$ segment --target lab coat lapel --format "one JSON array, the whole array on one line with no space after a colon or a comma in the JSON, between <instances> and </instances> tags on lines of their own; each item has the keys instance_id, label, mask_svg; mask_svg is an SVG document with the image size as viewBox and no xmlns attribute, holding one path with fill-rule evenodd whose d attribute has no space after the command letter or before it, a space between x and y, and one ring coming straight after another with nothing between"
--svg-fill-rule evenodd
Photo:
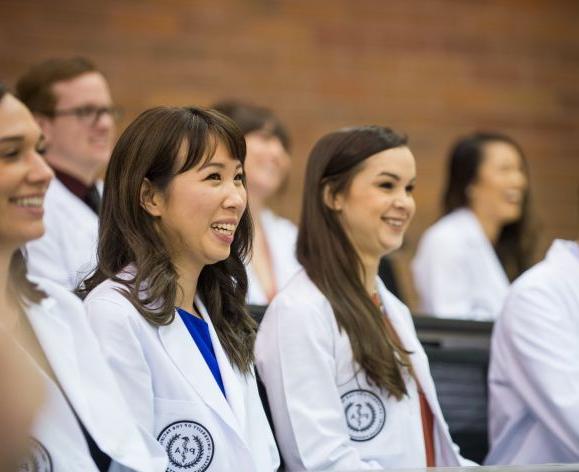
<instances>
[{"instance_id":1,"label":"lab coat lapel","mask_svg":"<svg viewBox=\"0 0 579 472\"><path fill-rule=\"evenodd\" d=\"M503 287L505 292L509 285L509 281L504 269L491 243L485 234L480 223L471 210L464 209L464 216L467 223L465 226L465 231L469 232L472 236L472 240L475 244L473 248L474 251L481 250L485 256L480 259L487 262L492 265L492 271L488 273L493 276L493 284L491 288Z\"/></svg>"},{"instance_id":2,"label":"lab coat lapel","mask_svg":"<svg viewBox=\"0 0 579 472\"><path fill-rule=\"evenodd\" d=\"M100 362L94 357L102 355L95 340L86 336L92 336L92 332L82 326L83 318L77 319L73 317L83 315L74 311L65 323L62 318L69 313L55 313L59 307L54 299L46 298L39 304L30 305L26 310L30 322L49 363L57 378L60 386L75 412L103 452L121 463L137 470L148 470L149 465L139 462L140 458L146 458L145 450L134 450L142 446L136 441L127 442L126 438L139 434L127 412L120 404L114 401L103 407L103 403L110 394L113 398L117 392L113 377L108 370L101 370L105 367L104 360ZM82 346L83 351L79 352L78 346Z\"/></svg>"},{"instance_id":3,"label":"lab coat lapel","mask_svg":"<svg viewBox=\"0 0 579 472\"><path fill-rule=\"evenodd\" d=\"M385 287L380 280L378 283L378 291L385 308L386 314L397 333L405 349L412 352L424 352L416 336L411 319L405 319L410 317L410 313L406 309L402 310L400 308L388 303L388 297ZM437 400L434 383L430 374L428 362L413 362L413 367L416 378L422 388L428 402L434 415L439 419L443 418L441 409Z\"/></svg>"},{"instance_id":4,"label":"lab coat lapel","mask_svg":"<svg viewBox=\"0 0 579 472\"><path fill-rule=\"evenodd\" d=\"M176 366L190 385L199 393L200 397L233 431L238 432L239 427L230 407L199 350L178 313L176 313L174 321L168 325L160 326L159 331L161 340L165 349ZM206 322L208 319L206 312L202 312ZM220 362L220 371L223 366ZM214 350L216 345L214 340Z\"/></svg>"},{"instance_id":5,"label":"lab coat lapel","mask_svg":"<svg viewBox=\"0 0 579 472\"><path fill-rule=\"evenodd\" d=\"M239 425L245 429L245 408L244 399L245 397L240 377L241 374L236 373L222 347L210 317L206 309L198 298L196 302L203 317L209 325L209 330L213 346L218 363L227 396L227 401L237 420Z\"/></svg>"},{"instance_id":6,"label":"lab coat lapel","mask_svg":"<svg viewBox=\"0 0 579 472\"><path fill-rule=\"evenodd\" d=\"M33 304L25 309L30 323L50 365L67 397L78 415L83 418L87 417L88 406L81 380L81 375L75 350L73 337L68 325L59 317L55 316L56 302L51 298L46 298L39 304Z\"/></svg>"}]
</instances>

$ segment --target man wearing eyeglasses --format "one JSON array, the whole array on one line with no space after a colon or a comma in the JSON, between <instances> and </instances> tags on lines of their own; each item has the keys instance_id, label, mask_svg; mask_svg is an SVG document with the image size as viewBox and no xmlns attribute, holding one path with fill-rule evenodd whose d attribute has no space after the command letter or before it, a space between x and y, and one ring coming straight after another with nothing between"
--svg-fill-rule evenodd
<instances>
[{"instance_id":1,"label":"man wearing eyeglasses","mask_svg":"<svg viewBox=\"0 0 579 472\"><path fill-rule=\"evenodd\" d=\"M34 66L17 82L16 91L19 98L30 108L42 129L46 139L46 160L53 169L56 177L51 184L44 201L46 233L42 238L27 245L30 273L51 279L72 290L95 267L100 197L98 179L107 165L115 139L115 123L120 111L114 106L106 79L93 63L84 58L77 57L68 59L51 59Z\"/></svg>"}]
</instances>

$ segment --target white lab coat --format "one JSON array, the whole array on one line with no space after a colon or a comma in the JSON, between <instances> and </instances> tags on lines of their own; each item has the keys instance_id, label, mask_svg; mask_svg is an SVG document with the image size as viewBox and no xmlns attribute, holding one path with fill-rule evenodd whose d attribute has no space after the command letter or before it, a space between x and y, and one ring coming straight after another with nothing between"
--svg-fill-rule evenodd
<instances>
[{"instance_id":1,"label":"white lab coat","mask_svg":"<svg viewBox=\"0 0 579 472\"><path fill-rule=\"evenodd\" d=\"M264 231L264 235L269 249L275 281L276 287L278 291L285 286L292 276L301 268L295 256L297 236L297 228L292 222L275 214L270 210L264 209L259 216ZM268 298L261 285L251 262L246 266L248 277L248 286L247 303L255 305L267 305L269 302Z\"/></svg>"},{"instance_id":2,"label":"white lab coat","mask_svg":"<svg viewBox=\"0 0 579 472\"><path fill-rule=\"evenodd\" d=\"M443 217L425 232L420 241L412 266L415 285L421 300L420 310L425 314L448 318L458 318L478 320L495 320L500 312L509 286L509 280L490 242L484 233L476 216L468 208L461 208Z\"/></svg>"},{"instance_id":3,"label":"white lab coat","mask_svg":"<svg viewBox=\"0 0 579 472\"><path fill-rule=\"evenodd\" d=\"M277 441L288 471L315 470L333 470L342 471L391 468L424 467L426 461L419 400L415 381L406 373L405 378L409 395L400 401L369 385L363 372L355 368L349 339L345 332L339 330L332 307L302 269L275 298L268 308L259 330L256 345L256 366L266 388L274 423ZM440 466L467 465L471 462L461 458L451 439L438 402L426 355L417 339L409 310L389 292L377 277L380 297L391 321L405 347L413 353L411 357L417 378L422 386L434 416L434 436L436 463Z\"/></svg>"},{"instance_id":4,"label":"white lab coat","mask_svg":"<svg viewBox=\"0 0 579 472\"><path fill-rule=\"evenodd\" d=\"M20 470L52 470L60 472L96 472L87 444L70 404L85 427L102 451L109 455L112 460L110 471L133 470L140 472L165 471L167 462L165 451L156 442L150 441L140 432L132 415L89 327L81 301L65 289L50 281L30 277L49 296L38 304L30 304L25 311L29 321L61 388L33 361L45 383L46 399L33 425L31 455L23 463ZM35 460L44 465L37 468L28 468Z\"/></svg>"},{"instance_id":5,"label":"white lab coat","mask_svg":"<svg viewBox=\"0 0 579 472\"><path fill-rule=\"evenodd\" d=\"M488 464L526 464L579 462L579 249L575 242L557 240L551 247L545 259L522 275L513 285L500 318L495 325L492 339L489 378L489 429L491 450L486 460ZM573 244L578 253L572 253Z\"/></svg>"},{"instance_id":6,"label":"white lab coat","mask_svg":"<svg viewBox=\"0 0 579 472\"><path fill-rule=\"evenodd\" d=\"M129 301L116 290L123 286L108 279L93 290L85 300L88 316L103 350L140 425L153 438L157 438L166 449L170 460L169 471L187 470L192 472L215 471L271 472L279 466L279 455L258 394L255 376L242 374L230 363L220 343L208 313L198 297L196 303L209 327L212 342L228 399L223 395L203 357L179 315L169 325L155 326L146 321Z\"/></svg>"},{"instance_id":7,"label":"white lab coat","mask_svg":"<svg viewBox=\"0 0 579 472\"><path fill-rule=\"evenodd\" d=\"M72 291L96 266L96 254L98 239L98 217L86 204L71 192L57 179L53 179L46 194L44 205L45 213L44 220L46 231L43 237L27 244L28 262L29 273L52 280Z\"/></svg>"}]
</instances>

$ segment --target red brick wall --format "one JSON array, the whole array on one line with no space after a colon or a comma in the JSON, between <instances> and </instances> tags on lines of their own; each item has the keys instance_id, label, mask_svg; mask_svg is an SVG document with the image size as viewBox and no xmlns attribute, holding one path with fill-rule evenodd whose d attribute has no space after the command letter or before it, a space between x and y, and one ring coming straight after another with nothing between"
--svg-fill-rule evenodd
<instances>
[{"instance_id":1,"label":"red brick wall","mask_svg":"<svg viewBox=\"0 0 579 472\"><path fill-rule=\"evenodd\" d=\"M367 0L266 0L163 1L139 0L64 1L0 0L0 78L12 86L17 76L32 63L52 55L84 54L94 59L108 75L117 101L127 109L127 121L146 107L162 104L208 104L222 97L238 97L273 107L288 125L294 138L294 167L288 193L274 206L294 220L298 217L303 171L308 151L322 133L347 125L378 122L408 133L418 162L417 217L409 232L405 249L397 257L408 284L406 264L422 231L437 218L444 156L453 137L477 128L500 129L519 140L528 154L537 213L542 222L542 249L554 237L577 238L579 226L579 1L490 0L486 1L418 0L399 1Z\"/></svg>"}]
</instances>

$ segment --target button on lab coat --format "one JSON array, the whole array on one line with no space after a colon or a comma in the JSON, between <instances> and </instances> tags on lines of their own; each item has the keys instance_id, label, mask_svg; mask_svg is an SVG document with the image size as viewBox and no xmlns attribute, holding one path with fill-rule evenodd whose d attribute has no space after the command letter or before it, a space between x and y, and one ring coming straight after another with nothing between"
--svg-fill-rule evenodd
<instances>
[{"instance_id":1,"label":"button on lab coat","mask_svg":"<svg viewBox=\"0 0 579 472\"><path fill-rule=\"evenodd\" d=\"M297 228L292 222L273 213L271 210L265 209L259 215L262 225L266 242L269 250L276 287L278 291L285 286L292 276L301 268L295 256L297 235ZM268 298L262 287L251 262L247 265L248 285L247 303L257 305L267 305L269 302Z\"/></svg>"},{"instance_id":2,"label":"button on lab coat","mask_svg":"<svg viewBox=\"0 0 579 472\"><path fill-rule=\"evenodd\" d=\"M339 330L333 311L328 301L310 280L302 269L276 297L268 308L259 330L256 345L256 365L266 388L275 427L276 437L288 471L309 470L352 470L418 467L425 467L425 452L420 409L416 384L409 374L404 375L409 395L399 401L367 383L365 374L355 367L348 336ZM434 441L437 466L455 466L471 464L459 456L458 449L452 442L438 402L426 356L417 338L408 309L385 288L381 281L376 279L380 297L391 321L406 349L412 352L411 357L417 378L422 386L434 416Z\"/></svg>"},{"instance_id":3,"label":"button on lab coat","mask_svg":"<svg viewBox=\"0 0 579 472\"><path fill-rule=\"evenodd\" d=\"M132 470L142 472L165 471L167 461L163 448L140 433L111 371L106 363L87 321L82 304L75 296L53 282L30 277L49 296L39 304L31 304L26 309L27 317L61 388L43 371L39 372L45 383L46 399L33 425L32 436L36 442L31 454L42 463L51 463L54 470L60 472L97 471L91 456L84 436L70 404L100 449L112 458L111 472ZM40 367L32 361L39 371Z\"/></svg>"},{"instance_id":4,"label":"button on lab coat","mask_svg":"<svg viewBox=\"0 0 579 472\"><path fill-rule=\"evenodd\" d=\"M509 286L509 280L497 256L491 243L485 235L479 222L470 209L461 208L443 217L425 232L420 241L412 266L415 285L421 300L421 312L439 317L481 320L494 320L499 314Z\"/></svg>"},{"instance_id":5,"label":"button on lab coat","mask_svg":"<svg viewBox=\"0 0 579 472\"><path fill-rule=\"evenodd\" d=\"M579 251L573 254L573 242L558 240L551 246L545 259L522 275L513 285L500 318L495 326L492 339L489 378L489 426L491 450L485 462L491 464L523 464L569 462L579 462Z\"/></svg>"},{"instance_id":6,"label":"button on lab coat","mask_svg":"<svg viewBox=\"0 0 579 472\"><path fill-rule=\"evenodd\" d=\"M26 245L29 274L52 280L72 291L96 266L96 254L98 238L98 217L86 204L72 193L57 179L53 179L47 192L44 203L45 214L44 219L46 231L43 237Z\"/></svg>"},{"instance_id":7,"label":"button on lab coat","mask_svg":"<svg viewBox=\"0 0 579 472\"><path fill-rule=\"evenodd\" d=\"M270 472L277 469L279 461L276 445L260 401L254 374L242 374L230 363L220 343L208 313L199 299L195 302L208 326L213 346L225 388L227 399L223 395L203 357L179 315L169 325L155 326L146 321L130 302L116 290L122 286L108 279L92 291L85 300L88 316L105 355L117 378L139 424L151 438L158 438L166 448L170 459L181 465L198 461L194 472L211 471ZM191 452L183 441L197 444L198 449Z\"/></svg>"}]
</instances>

